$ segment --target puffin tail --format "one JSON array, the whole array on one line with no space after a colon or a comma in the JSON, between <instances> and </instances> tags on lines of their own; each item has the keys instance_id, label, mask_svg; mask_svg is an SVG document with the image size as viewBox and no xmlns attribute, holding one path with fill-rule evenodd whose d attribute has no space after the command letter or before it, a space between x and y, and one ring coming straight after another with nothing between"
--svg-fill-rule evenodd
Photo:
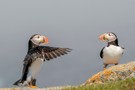
<instances>
[{"instance_id":1,"label":"puffin tail","mask_svg":"<svg viewBox=\"0 0 135 90\"><path fill-rule=\"evenodd\" d=\"M31 77L28 78L30 78L28 82L27 77L27 75L29 71L29 65L25 64L24 63L23 71L21 79L20 79L13 84L13 85L20 86L27 86L29 81L31 81Z\"/></svg>"},{"instance_id":2,"label":"puffin tail","mask_svg":"<svg viewBox=\"0 0 135 90\"><path fill-rule=\"evenodd\" d=\"M21 79L17 81L12 85L21 86L19 85L23 84L24 81Z\"/></svg>"},{"instance_id":3,"label":"puffin tail","mask_svg":"<svg viewBox=\"0 0 135 90\"><path fill-rule=\"evenodd\" d=\"M20 86L29 86L29 84L33 81L30 75L26 80L20 79L13 84L13 85Z\"/></svg>"}]
</instances>

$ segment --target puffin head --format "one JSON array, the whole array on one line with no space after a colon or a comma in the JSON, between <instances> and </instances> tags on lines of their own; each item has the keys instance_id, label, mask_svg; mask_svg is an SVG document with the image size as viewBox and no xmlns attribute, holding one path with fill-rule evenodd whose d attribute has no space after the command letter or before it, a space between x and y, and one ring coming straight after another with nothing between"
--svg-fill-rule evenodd
<instances>
[{"instance_id":1,"label":"puffin head","mask_svg":"<svg viewBox=\"0 0 135 90\"><path fill-rule=\"evenodd\" d=\"M33 34L29 40L28 46L28 50L29 50L36 47L41 45L42 43L44 45L48 43L48 38L46 36L38 34L34 34L34 36Z\"/></svg>"},{"instance_id":2,"label":"puffin head","mask_svg":"<svg viewBox=\"0 0 135 90\"><path fill-rule=\"evenodd\" d=\"M100 35L99 39L104 42L104 41L109 42L113 42L117 40L117 36L113 33L111 32L110 32Z\"/></svg>"},{"instance_id":3,"label":"puffin head","mask_svg":"<svg viewBox=\"0 0 135 90\"><path fill-rule=\"evenodd\" d=\"M48 38L46 36L38 34L35 34L31 36L30 41L34 44L38 46L41 44L47 44L48 42Z\"/></svg>"}]
</instances>

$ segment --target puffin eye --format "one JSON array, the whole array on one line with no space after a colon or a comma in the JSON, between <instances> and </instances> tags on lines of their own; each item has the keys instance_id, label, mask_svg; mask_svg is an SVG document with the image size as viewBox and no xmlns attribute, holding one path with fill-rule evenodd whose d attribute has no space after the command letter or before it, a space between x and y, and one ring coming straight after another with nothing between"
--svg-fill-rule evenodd
<instances>
[{"instance_id":1,"label":"puffin eye","mask_svg":"<svg viewBox=\"0 0 135 90\"><path fill-rule=\"evenodd\" d=\"M37 38L40 38L40 36L37 36Z\"/></svg>"},{"instance_id":2,"label":"puffin eye","mask_svg":"<svg viewBox=\"0 0 135 90\"><path fill-rule=\"evenodd\" d=\"M108 33L109 36L112 36L110 35L112 34Z\"/></svg>"}]
</instances>

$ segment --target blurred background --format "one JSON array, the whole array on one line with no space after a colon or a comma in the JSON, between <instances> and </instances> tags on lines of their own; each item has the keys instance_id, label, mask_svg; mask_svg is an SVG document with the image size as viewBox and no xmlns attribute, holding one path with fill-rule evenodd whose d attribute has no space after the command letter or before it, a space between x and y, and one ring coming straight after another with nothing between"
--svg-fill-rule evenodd
<instances>
[{"instance_id":1,"label":"blurred background","mask_svg":"<svg viewBox=\"0 0 135 90\"><path fill-rule=\"evenodd\" d=\"M135 60L135 43L134 39L135 33L135 0L0 0L0 87L13 87L13 83L19 79L20 79L22 71L24 58L27 52L28 42L29 38L34 34L41 34L45 35L49 38L49 42L48 46L61 47L66 47L71 48L74 50L67 55L61 57L50 61L46 61L43 65L41 70L37 77L37 85L40 87L60 86L65 85L76 85L81 84L87 80L91 76L99 71L103 70L103 64L102 60L99 56L100 50L107 44L102 42L98 39L99 35L108 32L113 32L117 35L119 40L119 44L124 47L126 50L120 62L120 63L124 63Z\"/></svg>"}]
</instances>

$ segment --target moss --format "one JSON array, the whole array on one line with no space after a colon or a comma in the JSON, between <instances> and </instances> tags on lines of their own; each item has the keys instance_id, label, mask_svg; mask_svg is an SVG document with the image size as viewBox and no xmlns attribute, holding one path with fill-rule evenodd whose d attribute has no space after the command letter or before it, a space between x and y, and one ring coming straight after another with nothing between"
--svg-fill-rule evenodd
<instances>
[{"instance_id":1,"label":"moss","mask_svg":"<svg viewBox=\"0 0 135 90\"><path fill-rule=\"evenodd\" d=\"M73 87L69 88L65 88L62 90L135 90L135 78L128 78L130 79L123 80L112 82L108 82L104 84L96 84L84 86Z\"/></svg>"}]
</instances>

